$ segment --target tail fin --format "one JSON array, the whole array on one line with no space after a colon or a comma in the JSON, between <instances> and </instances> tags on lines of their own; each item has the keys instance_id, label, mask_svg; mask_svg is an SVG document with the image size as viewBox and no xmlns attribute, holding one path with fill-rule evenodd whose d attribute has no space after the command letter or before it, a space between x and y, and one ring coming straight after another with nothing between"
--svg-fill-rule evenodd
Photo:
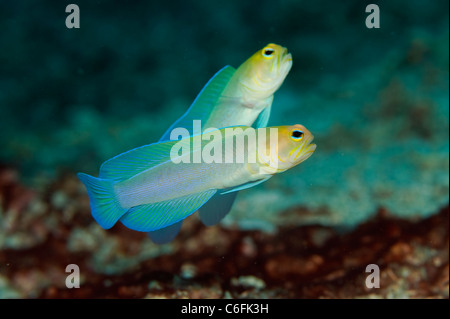
<instances>
[{"instance_id":1,"label":"tail fin","mask_svg":"<svg viewBox=\"0 0 450 319\"><path fill-rule=\"evenodd\" d=\"M84 184L89 194L92 215L97 222L102 228L107 229L111 228L120 218L126 211L126 209L122 208L114 192L112 180L96 178L83 173L78 173L77 176Z\"/></svg>"}]
</instances>

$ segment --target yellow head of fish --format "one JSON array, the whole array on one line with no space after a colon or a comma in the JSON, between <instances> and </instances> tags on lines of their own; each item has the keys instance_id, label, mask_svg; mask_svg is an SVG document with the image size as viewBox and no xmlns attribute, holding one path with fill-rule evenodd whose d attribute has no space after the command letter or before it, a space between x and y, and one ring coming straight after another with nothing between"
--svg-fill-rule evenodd
<instances>
[{"instance_id":1,"label":"yellow head of fish","mask_svg":"<svg viewBox=\"0 0 450 319\"><path fill-rule=\"evenodd\" d=\"M258 146L258 159L261 169L264 173L272 174L282 172L299 164L309 158L316 149L316 145L312 143L314 136L302 125L299 124L291 126L283 126L263 128L259 129L262 133L266 135L265 145Z\"/></svg>"},{"instance_id":2,"label":"yellow head of fish","mask_svg":"<svg viewBox=\"0 0 450 319\"><path fill-rule=\"evenodd\" d=\"M239 67L238 72L242 72L239 75L239 80L245 92L253 98L261 99L271 96L280 87L292 66L292 57L286 48L276 44L271 43L255 53Z\"/></svg>"}]
</instances>

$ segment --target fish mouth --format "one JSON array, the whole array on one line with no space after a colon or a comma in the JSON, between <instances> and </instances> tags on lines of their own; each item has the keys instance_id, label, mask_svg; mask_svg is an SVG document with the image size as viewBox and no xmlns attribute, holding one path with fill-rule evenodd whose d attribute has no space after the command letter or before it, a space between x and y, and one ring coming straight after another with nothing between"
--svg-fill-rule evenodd
<instances>
[{"instance_id":1,"label":"fish mouth","mask_svg":"<svg viewBox=\"0 0 450 319\"><path fill-rule=\"evenodd\" d=\"M283 70L282 69L282 74L287 74L292 66L292 56L285 47L284 49L283 47L283 53L282 51L280 65Z\"/></svg>"},{"instance_id":2,"label":"fish mouth","mask_svg":"<svg viewBox=\"0 0 450 319\"><path fill-rule=\"evenodd\" d=\"M309 144L306 150L308 152L314 152L316 149L317 145L313 143Z\"/></svg>"},{"instance_id":3,"label":"fish mouth","mask_svg":"<svg viewBox=\"0 0 450 319\"><path fill-rule=\"evenodd\" d=\"M287 62L291 62L292 60L292 54L287 52L287 49L286 52L283 56L283 61Z\"/></svg>"},{"instance_id":4,"label":"fish mouth","mask_svg":"<svg viewBox=\"0 0 450 319\"><path fill-rule=\"evenodd\" d=\"M299 147L299 149L294 151L293 153L290 157L290 161L295 165L299 164L307 159L313 154L316 149L316 144L310 142L312 142L314 138L312 135L310 138L303 146Z\"/></svg>"},{"instance_id":5,"label":"fish mouth","mask_svg":"<svg viewBox=\"0 0 450 319\"><path fill-rule=\"evenodd\" d=\"M312 134L308 142L308 145L306 146L305 153L309 153L312 154L316 149L317 145L311 142L314 140L314 136ZM310 156L309 154L308 158Z\"/></svg>"},{"instance_id":6,"label":"fish mouth","mask_svg":"<svg viewBox=\"0 0 450 319\"><path fill-rule=\"evenodd\" d=\"M299 155L300 155L296 160L297 163L300 163L306 160L315 152L316 148L316 144L310 143L303 152L299 152L298 156Z\"/></svg>"},{"instance_id":7,"label":"fish mouth","mask_svg":"<svg viewBox=\"0 0 450 319\"><path fill-rule=\"evenodd\" d=\"M292 61L292 57L291 53L288 52L287 48L283 48L281 56L282 58L282 62L290 62Z\"/></svg>"}]
</instances>

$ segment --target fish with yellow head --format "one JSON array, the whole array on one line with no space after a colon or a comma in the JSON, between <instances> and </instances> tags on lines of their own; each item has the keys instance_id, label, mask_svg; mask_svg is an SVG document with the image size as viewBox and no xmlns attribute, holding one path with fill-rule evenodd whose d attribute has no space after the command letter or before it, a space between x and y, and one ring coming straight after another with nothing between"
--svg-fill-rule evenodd
<instances>
[{"instance_id":1,"label":"fish with yellow head","mask_svg":"<svg viewBox=\"0 0 450 319\"><path fill-rule=\"evenodd\" d=\"M159 141L174 139L170 136L175 128L184 128L191 130L194 120L201 120L201 131L205 129L241 125L260 127L266 127L269 119L274 95L284 81L292 66L292 57L286 48L275 44L269 44L254 54L236 69L227 65L212 77L199 94L190 107L166 132ZM200 132L190 132L194 134Z\"/></svg>"},{"instance_id":2,"label":"fish with yellow head","mask_svg":"<svg viewBox=\"0 0 450 319\"><path fill-rule=\"evenodd\" d=\"M271 106L274 93L278 90L292 67L292 56L285 47L275 44L269 44L258 51L240 66L233 76L222 94L223 98L240 98L243 106L261 111L265 108ZM252 123L251 118L245 120Z\"/></svg>"},{"instance_id":3,"label":"fish with yellow head","mask_svg":"<svg viewBox=\"0 0 450 319\"><path fill-rule=\"evenodd\" d=\"M270 140L266 140L264 144L258 146L258 154L257 152L258 166L259 170L268 174L273 174L283 172L288 169L299 164L309 158L316 149L316 145L312 143L314 136L302 125L297 124L293 126L282 126L257 129L264 132L262 133L270 137Z\"/></svg>"},{"instance_id":4,"label":"fish with yellow head","mask_svg":"<svg viewBox=\"0 0 450 319\"><path fill-rule=\"evenodd\" d=\"M180 140L160 142L140 147L121 154L103 163L101 167L102 176L98 178L82 173L77 175L87 188L93 217L105 229L110 228L119 221L130 229L149 233L150 238L157 243L164 243L173 239L179 231L184 219L199 209L203 224L213 225L221 220L223 212L219 210L202 209L214 195L224 196L260 184L276 174L287 170L306 160L315 151L316 145L312 144L313 136L304 126L294 125L262 128L257 129L247 126L230 127L209 131L199 135L185 137ZM217 155L214 160L204 160L194 163L190 160L198 154L203 159L212 152Z\"/></svg>"}]
</instances>

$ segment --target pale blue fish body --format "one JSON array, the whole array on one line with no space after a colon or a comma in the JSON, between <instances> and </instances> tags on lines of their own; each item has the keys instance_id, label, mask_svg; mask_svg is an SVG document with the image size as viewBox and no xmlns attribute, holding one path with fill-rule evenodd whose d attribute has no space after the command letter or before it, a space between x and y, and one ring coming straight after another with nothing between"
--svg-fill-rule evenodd
<instances>
[{"instance_id":1,"label":"pale blue fish body","mask_svg":"<svg viewBox=\"0 0 450 319\"><path fill-rule=\"evenodd\" d=\"M184 139L189 141L190 151L175 157L179 163L175 164L172 158L167 158L167 152L159 164L149 167L126 179L117 181L114 186L114 190L122 207L128 209L135 206L170 200L204 191L208 189L227 189L263 178L260 168L268 164L258 162L248 163L249 152L257 152L256 140L242 144L233 142L232 155L242 154L242 162L227 162L227 150L225 150L225 133L230 127L196 136L192 136ZM220 132L220 140L213 139L220 145L220 160L208 163L204 161L194 162L195 157L201 159L203 150L210 141L211 137L216 132ZM244 135L249 127L240 126L233 136L236 140ZM116 166L121 157L119 156L101 166L106 171L108 166ZM171 146L183 143L177 140L160 144ZM261 132L266 133L266 129L260 129ZM198 145L193 141L198 138ZM202 138L207 134L209 138ZM254 130L258 135L259 130ZM131 154L125 153L127 157Z\"/></svg>"},{"instance_id":2,"label":"pale blue fish body","mask_svg":"<svg viewBox=\"0 0 450 319\"><path fill-rule=\"evenodd\" d=\"M123 208L129 208L140 205L175 199L184 196L201 192L207 189L223 189L246 183L260 176L252 176L248 170L247 163L185 163L175 164L167 162L144 171L124 181L115 183L114 189Z\"/></svg>"},{"instance_id":3,"label":"pale blue fish body","mask_svg":"<svg viewBox=\"0 0 450 319\"><path fill-rule=\"evenodd\" d=\"M233 157L243 153L241 162L232 161L228 162L230 150L226 150L224 140L219 140L222 150L218 161L193 163L190 159L203 150L210 140L202 137L200 145L194 143L195 136L188 137L180 141L171 141L152 144L137 148L119 155L105 162L101 168L102 176L97 178L81 173L77 174L88 190L93 218L104 228L109 229L119 220L127 227L138 231L149 232L149 236L157 243L163 243L172 240L180 229L182 220L200 208L217 192L228 193L251 187L268 179L273 175L296 165L310 156L315 149L315 145L311 143L313 136L302 126L297 125L292 127L278 127L277 130L283 132L274 145L266 143L262 149L256 140L249 139L246 143L236 143L231 150ZM189 152L176 153L175 158L171 152L172 148L183 141L189 141ZM223 217L220 212L210 212L203 216L207 224L214 224ZM274 149L279 162L273 167L274 163L263 159L263 155ZM294 141L289 135L293 131L301 131L303 139ZM269 134L269 128L262 128L255 131L256 137L260 134ZM235 136L246 134L245 129L255 130L248 127L240 127ZM220 139L226 139L225 128L208 134L220 132ZM256 161L247 161L254 157Z\"/></svg>"},{"instance_id":4,"label":"pale blue fish body","mask_svg":"<svg viewBox=\"0 0 450 319\"><path fill-rule=\"evenodd\" d=\"M91 209L93 217L103 228L107 229L111 227L119 220L126 226L134 230L150 232L173 225L194 212L219 189L225 189L250 182L261 177L248 172L258 169L247 163L225 163L226 152L222 152L222 160L218 163L194 163L191 159L196 155L200 155L203 148L210 140L201 139L202 135L189 137L179 141L170 141L157 143L137 148L119 155L103 163L100 170L102 174L97 178L81 173L77 175L87 188L91 203ZM190 147L189 152L176 156L180 163L174 164L170 151L175 144L188 140ZM246 154L247 150L235 145L234 152ZM202 141L197 145L194 141L197 137ZM134 216L139 216L139 221L134 220ZM167 216L161 220L157 216ZM164 241L168 241L166 235Z\"/></svg>"}]
</instances>

